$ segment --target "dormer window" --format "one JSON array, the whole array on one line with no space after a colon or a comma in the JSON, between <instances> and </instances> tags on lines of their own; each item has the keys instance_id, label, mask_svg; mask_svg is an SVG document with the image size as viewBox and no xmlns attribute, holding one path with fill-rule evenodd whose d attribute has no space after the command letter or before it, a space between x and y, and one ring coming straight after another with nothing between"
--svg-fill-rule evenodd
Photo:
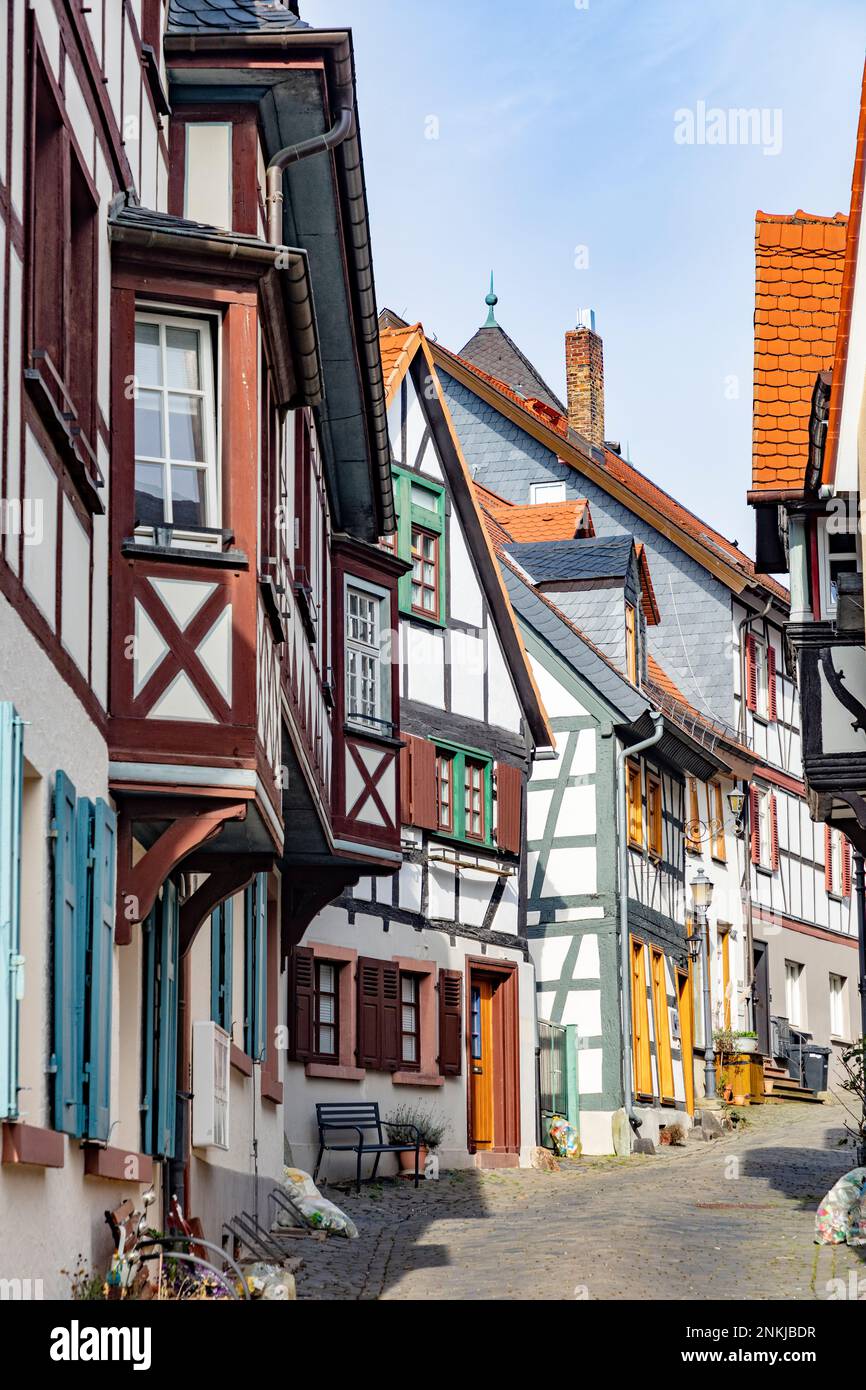
<instances>
[{"instance_id":1,"label":"dormer window","mask_svg":"<svg viewBox=\"0 0 866 1390\"><path fill-rule=\"evenodd\" d=\"M545 503L554 503L566 501L566 486L564 481L545 481L530 484L530 504Z\"/></svg>"},{"instance_id":2,"label":"dormer window","mask_svg":"<svg viewBox=\"0 0 866 1390\"><path fill-rule=\"evenodd\" d=\"M629 679L633 685L639 685L639 673L638 654L636 609L631 603L625 602L625 609L626 671Z\"/></svg>"}]
</instances>

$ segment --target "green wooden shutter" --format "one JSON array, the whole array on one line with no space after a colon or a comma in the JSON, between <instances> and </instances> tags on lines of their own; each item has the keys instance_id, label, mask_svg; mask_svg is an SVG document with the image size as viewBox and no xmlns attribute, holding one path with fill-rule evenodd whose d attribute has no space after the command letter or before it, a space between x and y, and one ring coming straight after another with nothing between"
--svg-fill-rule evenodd
<instances>
[{"instance_id":1,"label":"green wooden shutter","mask_svg":"<svg viewBox=\"0 0 866 1390\"><path fill-rule=\"evenodd\" d=\"M233 899L228 899L211 914L211 1018L230 1035L232 1030L233 948Z\"/></svg>"},{"instance_id":2,"label":"green wooden shutter","mask_svg":"<svg viewBox=\"0 0 866 1390\"><path fill-rule=\"evenodd\" d=\"M87 807L76 817L76 789L64 772L58 770L55 779L54 815L53 957L54 1099L54 1128L79 1137L83 1128L83 1058L82 1054L85 962L79 908L79 879L87 883Z\"/></svg>"},{"instance_id":3,"label":"green wooden shutter","mask_svg":"<svg viewBox=\"0 0 866 1390\"><path fill-rule=\"evenodd\" d=\"M157 1002L157 953L158 931L157 916L161 905L157 902L142 925L142 953L143 983L142 1018L142 1095L141 1104L142 1130L142 1152L149 1154L156 1153L156 1060L158 1048L157 1023L158 1019Z\"/></svg>"},{"instance_id":4,"label":"green wooden shutter","mask_svg":"<svg viewBox=\"0 0 866 1390\"><path fill-rule=\"evenodd\" d=\"M174 1157L177 1095L177 1038L178 1004L179 938L179 913L177 888L170 879L163 884L158 1003L158 1037L156 1117L156 1152L166 1157Z\"/></svg>"},{"instance_id":5,"label":"green wooden shutter","mask_svg":"<svg viewBox=\"0 0 866 1390\"><path fill-rule=\"evenodd\" d=\"M103 800L97 799L93 813L92 860L92 878L90 896L90 926L88 1000L89 1036L87 1067L88 1086L87 1103L87 1133L90 1138L107 1141L110 1125L114 918L116 870L116 815Z\"/></svg>"},{"instance_id":6,"label":"green wooden shutter","mask_svg":"<svg viewBox=\"0 0 866 1390\"><path fill-rule=\"evenodd\" d=\"M17 1117L18 1047L18 1004L23 992L23 959L20 955L20 894L21 814L23 775L23 725L12 705L4 701L0 706L0 1119Z\"/></svg>"}]
</instances>

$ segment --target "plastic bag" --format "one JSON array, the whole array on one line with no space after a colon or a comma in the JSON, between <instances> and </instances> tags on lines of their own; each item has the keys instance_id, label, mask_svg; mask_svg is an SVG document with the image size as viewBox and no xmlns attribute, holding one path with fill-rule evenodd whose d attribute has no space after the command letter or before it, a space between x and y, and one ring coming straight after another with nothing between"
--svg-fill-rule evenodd
<instances>
[{"instance_id":1,"label":"plastic bag","mask_svg":"<svg viewBox=\"0 0 866 1390\"><path fill-rule=\"evenodd\" d=\"M284 1171L283 1186L296 1207L310 1225L318 1230L341 1235L349 1239L357 1239L359 1234L357 1228L350 1218L330 1200L321 1196L310 1175L301 1170L285 1167ZM274 1229L303 1225L302 1218L280 1207L274 1225Z\"/></svg>"},{"instance_id":2,"label":"plastic bag","mask_svg":"<svg viewBox=\"0 0 866 1390\"><path fill-rule=\"evenodd\" d=\"M859 1167L851 1170L839 1179L817 1208L815 1223L815 1242L819 1244L837 1244L846 1243L852 1246L866 1245L866 1167Z\"/></svg>"},{"instance_id":3,"label":"plastic bag","mask_svg":"<svg viewBox=\"0 0 866 1390\"><path fill-rule=\"evenodd\" d=\"M580 1156L582 1149L580 1138L574 1126L566 1118L555 1116L550 1122L548 1133L553 1145L554 1152L557 1157L576 1158Z\"/></svg>"},{"instance_id":4,"label":"plastic bag","mask_svg":"<svg viewBox=\"0 0 866 1390\"><path fill-rule=\"evenodd\" d=\"M254 1300L275 1301L292 1301L296 1299L296 1289L294 1275L276 1265L260 1262L250 1265L245 1265L242 1270L250 1298Z\"/></svg>"}]
</instances>

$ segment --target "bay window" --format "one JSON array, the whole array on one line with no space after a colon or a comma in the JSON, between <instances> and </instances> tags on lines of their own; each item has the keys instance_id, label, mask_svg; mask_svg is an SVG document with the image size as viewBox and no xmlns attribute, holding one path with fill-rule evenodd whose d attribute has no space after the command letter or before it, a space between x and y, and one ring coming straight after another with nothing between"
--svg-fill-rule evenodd
<instances>
[{"instance_id":1,"label":"bay window","mask_svg":"<svg viewBox=\"0 0 866 1390\"><path fill-rule=\"evenodd\" d=\"M136 315L135 342L135 490L136 524L149 527L170 526L182 530L218 529L219 523L219 495L217 461L215 386L210 324L208 320L148 313Z\"/></svg>"},{"instance_id":2,"label":"bay window","mask_svg":"<svg viewBox=\"0 0 866 1390\"><path fill-rule=\"evenodd\" d=\"M385 638L388 607L388 596L386 591L355 577L347 577L344 590L345 622L346 719L349 723L389 734L392 728L389 651Z\"/></svg>"}]
</instances>

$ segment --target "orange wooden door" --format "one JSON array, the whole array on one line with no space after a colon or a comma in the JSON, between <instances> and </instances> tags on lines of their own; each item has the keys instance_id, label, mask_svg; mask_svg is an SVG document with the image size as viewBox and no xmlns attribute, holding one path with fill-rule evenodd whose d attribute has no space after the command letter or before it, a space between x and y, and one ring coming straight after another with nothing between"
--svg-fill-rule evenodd
<instances>
[{"instance_id":1,"label":"orange wooden door","mask_svg":"<svg viewBox=\"0 0 866 1390\"><path fill-rule=\"evenodd\" d=\"M693 1050L694 1036L693 1013L693 991L690 971L686 973L677 971L677 990L683 1070L687 1109L689 1114L694 1114L694 1069Z\"/></svg>"},{"instance_id":2,"label":"orange wooden door","mask_svg":"<svg viewBox=\"0 0 866 1390\"><path fill-rule=\"evenodd\" d=\"M494 1137L493 986L490 980L478 979L471 984L471 1026L470 1067L472 1123L472 1136L476 1149L489 1149L493 1147Z\"/></svg>"}]
</instances>

